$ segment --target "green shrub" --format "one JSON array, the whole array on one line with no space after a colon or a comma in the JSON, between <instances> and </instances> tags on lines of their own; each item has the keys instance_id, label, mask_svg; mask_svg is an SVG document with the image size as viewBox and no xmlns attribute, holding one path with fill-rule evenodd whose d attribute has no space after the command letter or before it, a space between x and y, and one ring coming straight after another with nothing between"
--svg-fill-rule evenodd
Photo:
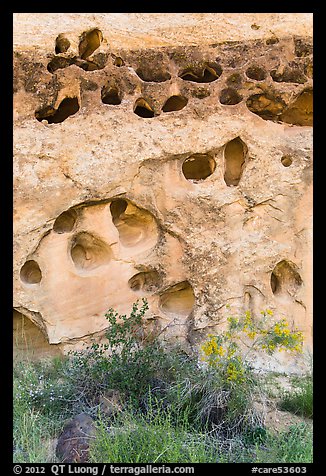
<instances>
[{"instance_id":1,"label":"green shrub","mask_svg":"<svg viewBox=\"0 0 326 476\"><path fill-rule=\"evenodd\" d=\"M120 315L112 309L105 313L110 325L105 335L108 342L103 344L95 343L81 352L71 352L71 362L67 377L72 379L76 388L90 406L104 390L111 388L119 390L128 399L132 399L135 405L140 405L143 401L149 387L156 387L156 395L164 396L166 384L176 379L177 372L186 365L192 365L189 360L180 349L165 351L158 340L150 336L145 336L143 325L143 317L148 309L148 302L144 298L141 307L138 301L134 303L130 316Z\"/></svg>"}]
</instances>

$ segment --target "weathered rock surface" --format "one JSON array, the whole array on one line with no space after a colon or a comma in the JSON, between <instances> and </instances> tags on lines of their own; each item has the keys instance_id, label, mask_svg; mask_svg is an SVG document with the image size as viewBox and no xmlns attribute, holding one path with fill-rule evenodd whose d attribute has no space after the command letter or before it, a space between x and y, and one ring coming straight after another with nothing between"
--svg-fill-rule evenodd
<instances>
[{"instance_id":1,"label":"weathered rock surface","mask_svg":"<svg viewBox=\"0 0 326 476\"><path fill-rule=\"evenodd\" d=\"M62 353L58 345L50 345L43 331L27 317L14 309L13 316L13 327L14 337L13 356L15 360L30 360L43 359L47 357L51 358L55 356L60 356Z\"/></svg>"},{"instance_id":2,"label":"weathered rock surface","mask_svg":"<svg viewBox=\"0 0 326 476\"><path fill-rule=\"evenodd\" d=\"M15 14L14 25L14 307L31 320L42 332L51 345L66 351L93 336L100 338L108 324L104 314L110 306L126 314L139 296L149 299L148 327L160 330L162 339L181 341L185 347L197 346L209 331L222 329L229 313L228 303L234 313L249 309L256 315L268 307L304 332L306 350L311 348L312 316L312 14ZM287 355L280 355L279 366L291 369L299 365Z\"/></svg>"},{"instance_id":3,"label":"weathered rock surface","mask_svg":"<svg viewBox=\"0 0 326 476\"><path fill-rule=\"evenodd\" d=\"M95 437L95 427L94 420L88 415L84 413L81 413L69 421L65 426L58 440L56 448L56 455L62 463L84 463L88 462L89 454L90 439Z\"/></svg>"}]
</instances>

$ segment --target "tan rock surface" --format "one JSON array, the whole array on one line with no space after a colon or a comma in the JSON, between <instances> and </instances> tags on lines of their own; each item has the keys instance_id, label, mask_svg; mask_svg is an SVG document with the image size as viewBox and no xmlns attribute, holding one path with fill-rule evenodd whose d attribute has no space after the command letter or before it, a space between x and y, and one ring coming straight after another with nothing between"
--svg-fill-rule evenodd
<instances>
[{"instance_id":1,"label":"tan rock surface","mask_svg":"<svg viewBox=\"0 0 326 476\"><path fill-rule=\"evenodd\" d=\"M198 345L209 331L223 328L230 304L234 313L250 308L255 315L269 307L280 317L285 317L304 332L306 349L311 347L312 321L312 14L15 14L14 23L14 306L41 328L50 343L67 350L91 335L100 335L108 324L103 314L111 306L126 314L137 297L147 297L150 305L149 324L162 330L161 338L181 340L187 348ZM294 368L298 364L284 355L276 366Z\"/></svg>"},{"instance_id":2,"label":"tan rock surface","mask_svg":"<svg viewBox=\"0 0 326 476\"><path fill-rule=\"evenodd\" d=\"M14 345L14 355L13 353L14 360L34 360L47 357L51 358L55 356L60 356L61 352L58 346L49 344L49 343L43 333L29 318L14 310L13 317Z\"/></svg>"}]
</instances>

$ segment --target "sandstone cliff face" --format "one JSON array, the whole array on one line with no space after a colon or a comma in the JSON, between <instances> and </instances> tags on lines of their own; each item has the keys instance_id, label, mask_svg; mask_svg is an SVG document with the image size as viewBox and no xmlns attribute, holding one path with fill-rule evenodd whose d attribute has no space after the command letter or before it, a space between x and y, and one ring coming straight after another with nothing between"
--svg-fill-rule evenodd
<instances>
[{"instance_id":1,"label":"sandstone cliff face","mask_svg":"<svg viewBox=\"0 0 326 476\"><path fill-rule=\"evenodd\" d=\"M50 348L65 352L91 337L100 338L108 324L104 316L109 306L127 314L137 298L146 297L150 306L146 327L159 332L162 339L179 341L187 348L196 347L209 332L222 330L230 310L235 313L250 309L255 316L268 307L304 332L306 350L312 347L312 14L14 14L14 309L29 319L49 342ZM298 363L281 354L278 365L292 370Z\"/></svg>"}]
</instances>

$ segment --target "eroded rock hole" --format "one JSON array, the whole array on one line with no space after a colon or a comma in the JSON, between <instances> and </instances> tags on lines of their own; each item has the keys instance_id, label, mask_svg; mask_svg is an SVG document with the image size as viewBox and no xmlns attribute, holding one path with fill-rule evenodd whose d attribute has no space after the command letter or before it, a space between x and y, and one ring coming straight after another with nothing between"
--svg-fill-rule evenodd
<instances>
[{"instance_id":1,"label":"eroded rock hole","mask_svg":"<svg viewBox=\"0 0 326 476\"><path fill-rule=\"evenodd\" d=\"M216 163L214 159L208 154L193 154L193 155L185 159L182 165L182 170L183 174L187 180L191 180L198 181L204 180L211 175L212 175L216 167Z\"/></svg>"},{"instance_id":2,"label":"eroded rock hole","mask_svg":"<svg viewBox=\"0 0 326 476\"><path fill-rule=\"evenodd\" d=\"M291 156L289 155L285 155L281 158L281 162L284 167L288 167L292 165L293 160Z\"/></svg>"},{"instance_id":3,"label":"eroded rock hole","mask_svg":"<svg viewBox=\"0 0 326 476\"><path fill-rule=\"evenodd\" d=\"M64 34L59 34L55 41L55 52L56 54L63 53L67 52L70 46L70 41L66 38Z\"/></svg>"},{"instance_id":4,"label":"eroded rock hole","mask_svg":"<svg viewBox=\"0 0 326 476\"><path fill-rule=\"evenodd\" d=\"M266 45L271 45L279 43L279 39L276 37L271 37L266 40Z\"/></svg>"},{"instance_id":5,"label":"eroded rock hole","mask_svg":"<svg viewBox=\"0 0 326 476\"><path fill-rule=\"evenodd\" d=\"M87 60L78 60L78 59L72 63L79 67L85 71L93 71L103 69L105 65L100 65L97 63L93 61Z\"/></svg>"},{"instance_id":6,"label":"eroded rock hole","mask_svg":"<svg viewBox=\"0 0 326 476\"><path fill-rule=\"evenodd\" d=\"M189 315L192 311L195 303L195 298L192 286L190 284L187 280L182 282L170 287L170 288L160 295L159 305L161 310L166 314L171 315L183 316L185 317Z\"/></svg>"},{"instance_id":7,"label":"eroded rock hole","mask_svg":"<svg viewBox=\"0 0 326 476\"><path fill-rule=\"evenodd\" d=\"M229 186L238 186L239 182L242 175L244 165L247 152L247 148L241 139L237 137L226 144L224 151L225 170L224 177L225 183Z\"/></svg>"},{"instance_id":8,"label":"eroded rock hole","mask_svg":"<svg viewBox=\"0 0 326 476\"><path fill-rule=\"evenodd\" d=\"M308 90L301 93L289 106L283 113L281 117L281 120L286 123L301 126L313 126L313 90Z\"/></svg>"},{"instance_id":9,"label":"eroded rock hole","mask_svg":"<svg viewBox=\"0 0 326 476\"><path fill-rule=\"evenodd\" d=\"M77 218L77 214L75 210L71 209L64 212L59 215L55 221L53 226L53 230L57 233L61 234L62 233L67 233L72 231L75 225Z\"/></svg>"},{"instance_id":10,"label":"eroded rock hole","mask_svg":"<svg viewBox=\"0 0 326 476\"><path fill-rule=\"evenodd\" d=\"M271 287L273 294L281 296L294 296L295 294L302 284L302 280L298 272L295 264L287 260L283 260L277 264L271 274Z\"/></svg>"},{"instance_id":11,"label":"eroded rock hole","mask_svg":"<svg viewBox=\"0 0 326 476\"><path fill-rule=\"evenodd\" d=\"M20 271L20 277L22 281L23 282L27 284L37 284L41 282L42 277L42 273L40 268L38 264L35 260L29 260L25 262Z\"/></svg>"},{"instance_id":12,"label":"eroded rock hole","mask_svg":"<svg viewBox=\"0 0 326 476\"><path fill-rule=\"evenodd\" d=\"M235 89L231 88L226 88L221 91L219 99L221 104L226 105L235 105L241 102L243 98L242 97Z\"/></svg>"},{"instance_id":13,"label":"eroded rock hole","mask_svg":"<svg viewBox=\"0 0 326 476\"><path fill-rule=\"evenodd\" d=\"M188 99L182 96L174 95L169 98L165 103L162 109L163 112L167 112L178 111L184 108L187 104L188 103Z\"/></svg>"},{"instance_id":14,"label":"eroded rock hole","mask_svg":"<svg viewBox=\"0 0 326 476\"><path fill-rule=\"evenodd\" d=\"M138 273L128 280L128 284L131 289L136 292L139 291L150 292L154 292L160 287L162 280L160 275L157 271L153 270L154 271L147 271Z\"/></svg>"},{"instance_id":15,"label":"eroded rock hole","mask_svg":"<svg viewBox=\"0 0 326 476\"><path fill-rule=\"evenodd\" d=\"M247 99L246 104L249 110L255 114L256 114L265 120L270 120L277 121L282 113L286 106L285 102L281 98L277 97L272 94L268 93L263 93L257 94L251 96Z\"/></svg>"},{"instance_id":16,"label":"eroded rock hole","mask_svg":"<svg viewBox=\"0 0 326 476\"><path fill-rule=\"evenodd\" d=\"M150 118L154 117L154 112L152 108L145 99L141 98L138 98L134 106L134 113L143 118Z\"/></svg>"},{"instance_id":17,"label":"eroded rock hole","mask_svg":"<svg viewBox=\"0 0 326 476\"><path fill-rule=\"evenodd\" d=\"M154 70L149 69L151 68L145 67L140 67L136 70L136 74L143 80L141 81L150 82L163 82L168 80L171 79L171 75L168 71Z\"/></svg>"},{"instance_id":18,"label":"eroded rock hole","mask_svg":"<svg viewBox=\"0 0 326 476\"><path fill-rule=\"evenodd\" d=\"M118 67L124 66L125 63L124 62L122 58L120 57L115 57L113 64Z\"/></svg>"},{"instance_id":19,"label":"eroded rock hole","mask_svg":"<svg viewBox=\"0 0 326 476\"><path fill-rule=\"evenodd\" d=\"M101 239L87 232L80 232L72 239L70 253L71 257L75 265L78 270L92 270L109 263L112 257L112 252L110 246Z\"/></svg>"},{"instance_id":20,"label":"eroded rock hole","mask_svg":"<svg viewBox=\"0 0 326 476\"><path fill-rule=\"evenodd\" d=\"M102 88L101 95L102 102L105 104L115 105L119 105L121 103L121 99L119 89L115 86L106 86Z\"/></svg>"},{"instance_id":21,"label":"eroded rock hole","mask_svg":"<svg viewBox=\"0 0 326 476\"><path fill-rule=\"evenodd\" d=\"M244 294L244 306L246 310L251 310L251 305L252 297L251 295L247 290Z\"/></svg>"},{"instance_id":22,"label":"eroded rock hole","mask_svg":"<svg viewBox=\"0 0 326 476\"><path fill-rule=\"evenodd\" d=\"M274 295L279 287L278 282L278 280L274 273L272 273L271 276L271 288Z\"/></svg>"},{"instance_id":23,"label":"eroded rock hole","mask_svg":"<svg viewBox=\"0 0 326 476\"><path fill-rule=\"evenodd\" d=\"M283 82L301 84L305 83L307 80L302 72L297 68L291 68L287 66L288 67L285 67L283 71L273 70L270 73L271 76L274 82Z\"/></svg>"},{"instance_id":24,"label":"eroded rock hole","mask_svg":"<svg viewBox=\"0 0 326 476\"><path fill-rule=\"evenodd\" d=\"M83 59L87 59L100 45L103 39L103 37L102 32L98 29L96 28L84 33L81 36L79 46L79 56Z\"/></svg>"},{"instance_id":25,"label":"eroded rock hole","mask_svg":"<svg viewBox=\"0 0 326 476\"><path fill-rule=\"evenodd\" d=\"M157 237L157 229L154 217L149 212L134 205L122 199L118 199L111 202L110 209L113 223L118 231L121 244L125 247L146 246L144 247L150 246L155 244Z\"/></svg>"},{"instance_id":26,"label":"eroded rock hole","mask_svg":"<svg viewBox=\"0 0 326 476\"><path fill-rule=\"evenodd\" d=\"M60 56L56 56L47 64L47 69L50 73L54 73L58 69L62 69L67 67L71 65L75 65L85 71L91 71L100 70L104 68L106 64L106 55L100 53L92 58L94 61L82 59L76 56L71 58L67 58Z\"/></svg>"},{"instance_id":27,"label":"eroded rock hole","mask_svg":"<svg viewBox=\"0 0 326 476\"><path fill-rule=\"evenodd\" d=\"M246 70L246 74L248 78L258 81L261 81L265 79L267 74L265 69L256 65L252 65Z\"/></svg>"},{"instance_id":28,"label":"eroded rock hole","mask_svg":"<svg viewBox=\"0 0 326 476\"><path fill-rule=\"evenodd\" d=\"M75 63L73 58L65 58L60 56L56 56L58 57L55 57L49 62L47 66L47 70L51 73L53 73L58 69L63 69Z\"/></svg>"},{"instance_id":29,"label":"eroded rock hole","mask_svg":"<svg viewBox=\"0 0 326 476\"><path fill-rule=\"evenodd\" d=\"M313 50L313 48L312 44L302 39L299 38L294 40L295 50L295 55L298 57L306 57L312 54Z\"/></svg>"},{"instance_id":30,"label":"eroded rock hole","mask_svg":"<svg viewBox=\"0 0 326 476\"><path fill-rule=\"evenodd\" d=\"M55 109L50 106L48 106L40 110L35 112L35 116L38 121L47 120L48 124L56 123L60 123L67 119L68 117L73 115L77 113L79 109L79 102L77 96L72 98L64 98L57 109Z\"/></svg>"},{"instance_id":31,"label":"eroded rock hole","mask_svg":"<svg viewBox=\"0 0 326 476\"><path fill-rule=\"evenodd\" d=\"M220 77L222 73L222 69L220 65L216 64L208 64L203 67L199 68L188 68L182 71L178 76L184 80L200 83L207 83L212 82L216 80Z\"/></svg>"},{"instance_id":32,"label":"eroded rock hole","mask_svg":"<svg viewBox=\"0 0 326 476\"><path fill-rule=\"evenodd\" d=\"M125 200L121 199L117 199L117 200L112 201L110 205L110 209L113 221L113 224L115 220L119 219L120 215L125 211L128 205L128 202Z\"/></svg>"}]
</instances>

